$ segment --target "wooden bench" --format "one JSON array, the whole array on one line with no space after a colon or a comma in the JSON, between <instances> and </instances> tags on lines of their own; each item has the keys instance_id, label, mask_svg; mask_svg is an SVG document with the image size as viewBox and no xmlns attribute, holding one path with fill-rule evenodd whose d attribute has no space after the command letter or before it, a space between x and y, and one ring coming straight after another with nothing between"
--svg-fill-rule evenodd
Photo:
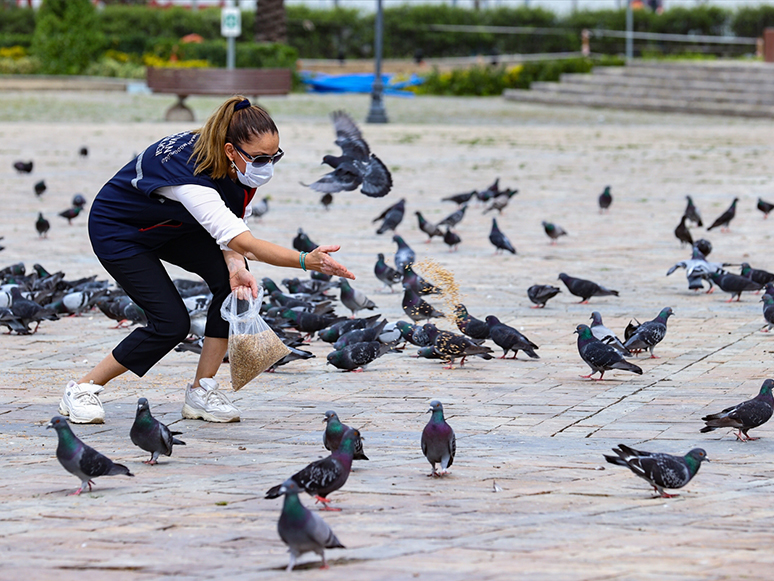
<instances>
[{"instance_id":1,"label":"wooden bench","mask_svg":"<svg viewBox=\"0 0 774 581\"><path fill-rule=\"evenodd\" d=\"M176 94L179 100L165 113L166 121L194 121L194 113L184 102L189 95L230 95L239 94L256 97L263 95L287 95L292 89L292 70L285 68L267 69L245 68L226 69L218 68L147 68L147 85L153 92Z\"/></svg>"}]
</instances>

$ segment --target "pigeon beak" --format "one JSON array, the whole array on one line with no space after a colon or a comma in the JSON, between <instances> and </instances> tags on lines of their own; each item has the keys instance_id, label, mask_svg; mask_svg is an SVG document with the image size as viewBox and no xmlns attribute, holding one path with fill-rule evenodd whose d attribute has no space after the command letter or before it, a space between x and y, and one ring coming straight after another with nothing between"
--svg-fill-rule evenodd
<instances>
[{"instance_id":1,"label":"pigeon beak","mask_svg":"<svg viewBox=\"0 0 774 581\"><path fill-rule=\"evenodd\" d=\"M53 423L51 422L50 422L46 425L46 429L49 429L53 427Z\"/></svg>"},{"instance_id":2,"label":"pigeon beak","mask_svg":"<svg viewBox=\"0 0 774 581\"><path fill-rule=\"evenodd\" d=\"M428 409L426 413L431 413L433 412L433 408L432 407Z\"/></svg>"}]
</instances>

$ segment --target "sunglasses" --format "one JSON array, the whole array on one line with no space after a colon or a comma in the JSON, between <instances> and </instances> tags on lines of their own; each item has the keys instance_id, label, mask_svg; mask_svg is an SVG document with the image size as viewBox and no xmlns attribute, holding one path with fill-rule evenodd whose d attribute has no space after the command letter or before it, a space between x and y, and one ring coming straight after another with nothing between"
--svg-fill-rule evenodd
<instances>
[{"instance_id":1,"label":"sunglasses","mask_svg":"<svg viewBox=\"0 0 774 581\"><path fill-rule=\"evenodd\" d=\"M280 147L274 155L261 155L251 156L236 144L232 144L248 163L252 164L255 168L265 166L270 163L274 164L284 156L284 152Z\"/></svg>"}]
</instances>

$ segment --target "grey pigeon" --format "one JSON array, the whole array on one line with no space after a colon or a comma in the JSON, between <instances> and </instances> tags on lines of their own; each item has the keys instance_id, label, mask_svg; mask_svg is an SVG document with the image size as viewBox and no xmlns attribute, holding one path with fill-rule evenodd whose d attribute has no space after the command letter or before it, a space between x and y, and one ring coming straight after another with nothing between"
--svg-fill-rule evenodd
<instances>
[{"instance_id":1,"label":"grey pigeon","mask_svg":"<svg viewBox=\"0 0 774 581\"><path fill-rule=\"evenodd\" d=\"M416 260L416 256L414 252L403 239L403 238L397 235L393 235L393 241L399 245L394 257L395 266L398 271L402 273L406 265L414 263Z\"/></svg>"},{"instance_id":2,"label":"grey pigeon","mask_svg":"<svg viewBox=\"0 0 774 581\"><path fill-rule=\"evenodd\" d=\"M415 272L412 265L409 264L404 267L402 283L404 287L409 286L418 294L421 296L433 294L443 294L443 289L430 283Z\"/></svg>"},{"instance_id":3,"label":"grey pigeon","mask_svg":"<svg viewBox=\"0 0 774 581\"><path fill-rule=\"evenodd\" d=\"M396 321L396 327L400 330L402 339L411 344L420 347L432 347L432 342L422 326L414 324L410 324L404 321Z\"/></svg>"},{"instance_id":4,"label":"grey pigeon","mask_svg":"<svg viewBox=\"0 0 774 581\"><path fill-rule=\"evenodd\" d=\"M562 291L558 288L551 285L532 285L527 290L528 298L536 305L530 308L544 308L548 300L549 300Z\"/></svg>"},{"instance_id":5,"label":"grey pigeon","mask_svg":"<svg viewBox=\"0 0 774 581\"><path fill-rule=\"evenodd\" d=\"M490 331L490 338L499 346L504 349L504 354L499 358L504 359L510 349L514 352L512 359L515 359L519 350L521 350L531 358L539 359L539 357L535 352L539 347L516 329L500 322L497 317L490 315L485 319Z\"/></svg>"},{"instance_id":6,"label":"grey pigeon","mask_svg":"<svg viewBox=\"0 0 774 581\"><path fill-rule=\"evenodd\" d=\"M436 236L443 237L443 231L435 224L430 222L424 218L420 211L414 213L417 216L418 220L419 227L424 233L428 235L427 243L431 242L432 238Z\"/></svg>"},{"instance_id":7,"label":"grey pigeon","mask_svg":"<svg viewBox=\"0 0 774 581\"><path fill-rule=\"evenodd\" d=\"M708 292L712 292L713 286L711 279L711 273L722 271L722 265L717 263L708 262L705 255L699 247L699 241L692 247L692 255L690 259L683 261L677 263L668 269L666 275L669 276L679 268L684 268L686 271L686 276L690 290L698 290L703 289L703 281L707 281L710 286Z\"/></svg>"},{"instance_id":8,"label":"grey pigeon","mask_svg":"<svg viewBox=\"0 0 774 581\"><path fill-rule=\"evenodd\" d=\"M763 316L766 321L767 325L762 330L765 332L769 332L774 326L774 297L767 293L762 296L761 301L764 303L763 308Z\"/></svg>"},{"instance_id":9,"label":"grey pigeon","mask_svg":"<svg viewBox=\"0 0 774 581\"><path fill-rule=\"evenodd\" d=\"M311 241L307 234L302 230L304 229L299 228L296 237L292 240L292 247L300 252L310 252L314 250L318 245Z\"/></svg>"},{"instance_id":10,"label":"grey pigeon","mask_svg":"<svg viewBox=\"0 0 774 581\"><path fill-rule=\"evenodd\" d=\"M464 218L465 212L467 208L467 204L461 206L461 208L452 213L446 217L437 224L438 227L444 226L448 226L449 228L453 228Z\"/></svg>"},{"instance_id":11,"label":"grey pigeon","mask_svg":"<svg viewBox=\"0 0 774 581\"><path fill-rule=\"evenodd\" d=\"M467 337L446 331L440 330L433 324L428 323L423 326L428 336L433 342L433 348L440 358L448 362L447 369L452 369L455 358L461 357L460 366L464 365L465 359L469 356L477 356L489 359L494 358L490 355L492 351L489 347L478 344Z\"/></svg>"},{"instance_id":12,"label":"grey pigeon","mask_svg":"<svg viewBox=\"0 0 774 581\"><path fill-rule=\"evenodd\" d=\"M46 428L53 428L57 431L58 443L56 454L57 458L63 467L69 472L80 479L82 485L70 495L78 495L88 486L90 492L93 484L92 479L101 476L124 475L132 477L134 476L126 466L114 463L108 458L84 443L73 433L66 419L61 416L54 416Z\"/></svg>"},{"instance_id":13,"label":"grey pigeon","mask_svg":"<svg viewBox=\"0 0 774 581\"><path fill-rule=\"evenodd\" d=\"M405 199L401 199L400 201L389 207L373 220L372 223L382 220L383 222L376 232L376 234L382 234L389 230L395 231L397 227L403 219L405 211Z\"/></svg>"},{"instance_id":14,"label":"grey pigeon","mask_svg":"<svg viewBox=\"0 0 774 581\"><path fill-rule=\"evenodd\" d=\"M371 341L369 342L360 342L348 345L339 350L334 350L327 355L327 363L335 367L344 371L353 371L362 370L369 364L379 357L391 350L391 346L383 344L378 341Z\"/></svg>"},{"instance_id":15,"label":"grey pigeon","mask_svg":"<svg viewBox=\"0 0 774 581\"><path fill-rule=\"evenodd\" d=\"M372 310L377 306L363 292L353 288L345 278L339 278L339 285L341 290L340 297L342 304L352 312L353 319L356 312L363 309Z\"/></svg>"},{"instance_id":16,"label":"grey pigeon","mask_svg":"<svg viewBox=\"0 0 774 581\"><path fill-rule=\"evenodd\" d=\"M442 476L448 473L448 469L453 463L456 451L456 438L453 430L445 420L441 401L433 400L430 405L428 412L432 414L430 419L423 430L421 440L421 445L423 453L432 466L432 472L428 476ZM440 465L439 469L435 465Z\"/></svg>"},{"instance_id":17,"label":"grey pigeon","mask_svg":"<svg viewBox=\"0 0 774 581\"><path fill-rule=\"evenodd\" d=\"M303 505L298 496L301 490L298 484L290 478L279 487L278 495L285 495L282 511L277 526L279 536L288 547L290 558L286 571L292 571L298 558L305 552L314 552L322 557L322 569L328 568L324 552L325 548L345 548L330 528L319 515L312 512Z\"/></svg>"},{"instance_id":18,"label":"grey pigeon","mask_svg":"<svg viewBox=\"0 0 774 581\"><path fill-rule=\"evenodd\" d=\"M735 197L730 207L717 218L707 229L709 231L717 227L721 227L721 231L730 231L730 222L734 219L736 212L736 205L740 198Z\"/></svg>"},{"instance_id":19,"label":"grey pigeon","mask_svg":"<svg viewBox=\"0 0 774 581\"><path fill-rule=\"evenodd\" d=\"M611 345L626 356L631 355L624 345L611 329L608 328L603 324L601 314L595 310L591 315L592 324L590 326L592 333L596 338L604 343Z\"/></svg>"},{"instance_id":20,"label":"grey pigeon","mask_svg":"<svg viewBox=\"0 0 774 581\"><path fill-rule=\"evenodd\" d=\"M624 345L628 351L649 349L652 358L657 358L653 353L654 347L663 340L667 331L667 319L674 314L671 307L666 307L660 311L656 318L650 321L645 322L640 325L632 336L627 339Z\"/></svg>"},{"instance_id":21,"label":"grey pigeon","mask_svg":"<svg viewBox=\"0 0 774 581\"><path fill-rule=\"evenodd\" d=\"M612 464L628 467L633 473L647 481L662 498L670 498L677 495L665 493L664 488L682 488L696 475L703 461L709 461L704 450L700 448L694 448L683 457L662 453L654 453L636 450L620 443L618 447L613 449L617 456L604 455L605 459Z\"/></svg>"},{"instance_id":22,"label":"grey pigeon","mask_svg":"<svg viewBox=\"0 0 774 581\"><path fill-rule=\"evenodd\" d=\"M77 192L72 199L71 203L73 207L78 207L83 208L86 204L87 202L85 198L82 194L78 193Z\"/></svg>"},{"instance_id":23,"label":"grey pigeon","mask_svg":"<svg viewBox=\"0 0 774 581\"><path fill-rule=\"evenodd\" d=\"M547 221L541 221L545 232L551 239L551 244L555 244L558 238L562 236L566 236L567 233L562 227Z\"/></svg>"},{"instance_id":24,"label":"grey pigeon","mask_svg":"<svg viewBox=\"0 0 774 581\"><path fill-rule=\"evenodd\" d=\"M384 254L379 253L374 269L375 276L389 288L392 293L392 285L401 282L403 278L402 274L386 264L384 260Z\"/></svg>"},{"instance_id":25,"label":"grey pigeon","mask_svg":"<svg viewBox=\"0 0 774 581\"><path fill-rule=\"evenodd\" d=\"M774 282L774 274L765 270L752 268L746 261L741 264L741 270L740 275L750 279L757 283L764 285L771 282Z\"/></svg>"},{"instance_id":26,"label":"grey pigeon","mask_svg":"<svg viewBox=\"0 0 774 581\"><path fill-rule=\"evenodd\" d=\"M341 444L344 434L350 427L341 422L336 412L331 410L325 412L323 421L327 424L323 436L323 443L325 448L330 451L338 450ZM362 436L355 438L353 460L370 460L365 454L363 448Z\"/></svg>"},{"instance_id":27,"label":"grey pigeon","mask_svg":"<svg viewBox=\"0 0 774 581\"><path fill-rule=\"evenodd\" d=\"M620 352L613 347L598 340L587 325L582 324L577 326L575 331L578 335L577 345L579 354L582 359L592 370L590 374L580 377L595 379L591 377L594 373L600 372L600 376L597 380L602 380L605 372L614 369L629 371L639 375L642 375L642 369L635 365L624 360Z\"/></svg>"},{"instance_id":28,"label":"grey pigeon","mask_svg":"<svg viewBox=\"0 0 774 581\"><path fill-rule=\"evenodd\" d=\"M153 465L157 463L159 455L172 456L173 445L187 445L182 441L177 439L173 436L182 434L182 432L172 431L164 424L155 419L151 414L148 399L139 397L135 420L130 430L130 436L132 443L144 450L151 453L151 458L143 463Z\"/></svg>"},{"instance_id":29,"label":"grey pigeon","mask_svg":"<svg viewBox=\"0 0 774 581\"><path fill-rule=\"evenodd\" d=\"M499 253L503 251L507 251L513 254L516 254L516 250L513 246L508 238L499 229L496 219L493 217L489 238L490 242L496 247L495 254Z\"/></svg>"},{"instance_id":30,"label":"grey pigeon","mask_svg":"<svg viewBox=\"0 0 774 581\"><path fill-rule=\"evenodd\" d=\"M269 202L272 196L267 196L252 205L251 210L251 215L259 219L269 212Z\"/></svg>"},{"instance_id":31,"label":"grey pigeon","mask_svg":"<svg viewBox=\"0 0 774 581\"><path fill-rule=\"evenodd\" d=\"M709 279L724 291L730 293L731 297L725 302L732 302L735 296L740 302L742 292L751 291L760 291L764 285L746 277L722 271L718 272L714 272L709 275Z\"/></svg>"},{"instance_id":32,"label":"grey pigeon","mask_svg":"<svg viewBox=\"0 0 774 581\"><path fill-rule=\"evenodd\" d=\"M584 279L572 277L564 273L560 273L559 278L566 286L570 293L581 298L580 304L587 304L590 298L594 296L619 296L619 291L608 289L592 281Z\"/></svg>"},{"instance_id":33,"label":"grey pigeon","mask_svg":"<svg viewBox=\"0 0 774 581\"><path fill-rule=\"evenodd\" d=\"M688 220L689 220L699 227L703 227L703 223L700 215L697 209L692 200L691 196L687 195L686 194L687 204L684 214Z\"/></svg>"},{"instance_id":34,"label":"grey pigeon","mask_svg":"<svg viewBox=\"0 0 774 581\"><path fill-rule=\"evenodd\" d=\"M515 190L508 189L496 195L492 201L489 207L484 210L483 215L493 210L497 210L499 215L503 212L501 211L506 208L511 198L518 193L519 189Z\"/></svg>"},{"instance_id":35,"label":"grey pigeon","mask_svg":"<svg viewBox=\"0 0 774 581\"><path fill-rule=\"evenodd\" d=\"M705 416L701 419L707 424L700 431L704 433L720 428L729 427L738 430L737 439L744 441L755 440L759 438L750 437L747 432L751 429L761 426L770 419L774 410L774 398L771 393L774 386L774 380L766 378L761 387L759 393L756 397L725 409L718 413Z\"/></svg>"},{"instance_id":36,"label":"grey pigeon","mask_svg":"<svg viewBox=\"0 0 774 581\"><path fill-rule=\"evenodd\" d=\"M458 204L460 206L469 202L472 197L477 195L477 190L471 190L473 191L452 195L447 197L443 197L441 201L451 201Z\"/></svg>"}]
</instances>

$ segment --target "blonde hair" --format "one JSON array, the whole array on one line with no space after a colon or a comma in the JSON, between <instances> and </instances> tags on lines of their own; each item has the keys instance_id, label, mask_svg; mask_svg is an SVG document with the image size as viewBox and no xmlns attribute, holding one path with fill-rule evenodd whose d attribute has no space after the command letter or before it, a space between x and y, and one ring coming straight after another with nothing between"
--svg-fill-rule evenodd
<instances>
[{"instance_id":1,"label":"blonde hair","mask_svg":"<svg viewBox=\"0 0 774 581\"><path fill-rule=\"evenodd\" d=\"M253 137L269 133L278 134L278 130L274 122L266 111L259 106L251 105L235 110L236 106L246 100L242 95L235 95L226 100L210 117L202 128L191 132L201 135L195 144L191 158L195 160L195 175L206 173L215 179L227 177L231 162L225 154L224 145L230 143L237 145L244 144Z\"/></svg>"}]
</instances>

